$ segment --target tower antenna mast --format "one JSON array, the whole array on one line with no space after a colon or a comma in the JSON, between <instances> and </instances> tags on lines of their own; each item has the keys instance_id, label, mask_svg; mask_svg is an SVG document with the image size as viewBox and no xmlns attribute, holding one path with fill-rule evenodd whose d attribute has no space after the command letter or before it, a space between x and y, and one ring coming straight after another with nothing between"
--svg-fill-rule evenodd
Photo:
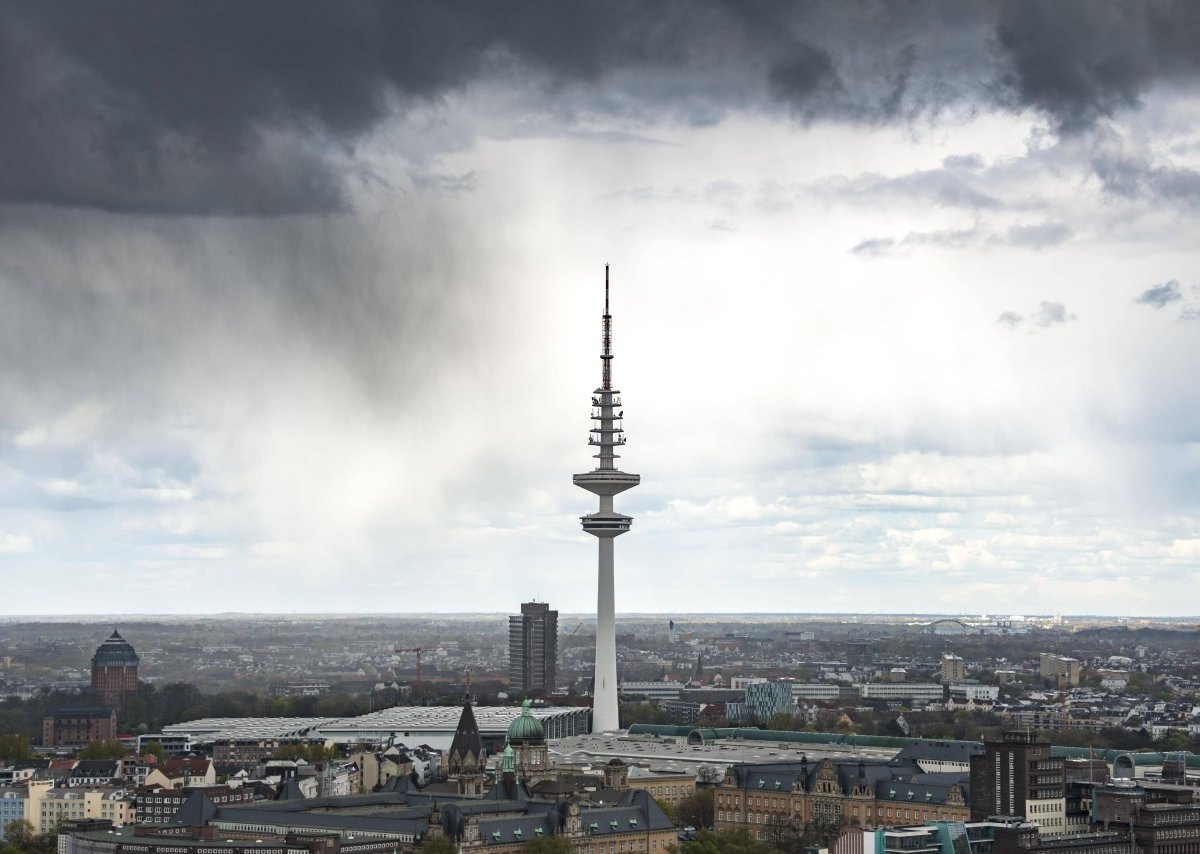
<instances>
[{"instance_id":1,"label":"tower antenna mast","mask_svg":"<svg viewBox=\"0 0 1200 854\"><path fill-rule=\"evenodd\" d=\"M583 530L598 538L598 575L597 624L592 727L593 733L613 731L619 727L617 688L615 625L614 539L631 528L632 517L614 512L613 496L640 484L640 475L624 473L615 467L616 449L626 443L622 426L623 411L619 391L612 386L612 323L609 298L609 267L605 264L605 304L602 319L602 383L592 396L592 427L589 434L588 444L597 448L597 466L593 471L572 476L574 484L599 496L598 512L581 517Z\"/></svg>"}]
</instances>

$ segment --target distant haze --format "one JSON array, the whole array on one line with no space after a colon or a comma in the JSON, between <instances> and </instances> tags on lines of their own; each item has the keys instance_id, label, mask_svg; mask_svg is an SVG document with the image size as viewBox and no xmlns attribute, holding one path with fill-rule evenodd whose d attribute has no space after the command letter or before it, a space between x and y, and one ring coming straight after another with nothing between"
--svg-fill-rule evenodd
<instances>
[{"instance_id":1,"label":"distant haze","mask_svg":"<svg viewBox=\"0 0 1200 854\"><path fill-rule=\"evenodd\" d=\"M595 544L577 522L596 505L569 477L595 465L586 442L591 391L598 384L603 264L612 264L615 364L629 441L620 464L643 482L616 502L635 524L617 543L617 612L815 612L1164 615L1200 613L1200 383L1200 262L1195 223L1200 204L1200 5L1184 2L617 2L603 4L340 2L74 3L15 0L0 16L0 613L510 612L532 597L580 614L595 608Z\"/></svg>"}]
</instances>

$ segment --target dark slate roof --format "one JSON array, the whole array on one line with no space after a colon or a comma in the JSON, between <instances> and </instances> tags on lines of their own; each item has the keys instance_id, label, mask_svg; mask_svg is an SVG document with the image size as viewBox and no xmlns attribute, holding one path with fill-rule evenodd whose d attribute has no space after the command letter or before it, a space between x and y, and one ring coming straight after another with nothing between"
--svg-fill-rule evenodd
<instances>
[{"instance_id":1,"label":"dark slate roof","mask_svg":"<svg viewBox=\"0 0 1200 854\"><path fill-rule=\"evenodd\" d=\"M811 791L821 768L821 762L800 762L787 761L783 762L732 765L731 769L737 786L742 789L768 791L790 791L798 781L802 781L804 790ZM909 778L920 773L916 765L906 762L898 764L891 761L846 759L833 761L834 770L842 791L847 793L857 785L861 773L869 787L881 782L891 781L897 777Z\"/></svg>"},{"instance_id":2,"label":"dark slate roof","mask_svg":"<svg viewBox=\"0 0 1200 854\"><path fill-rule=\"evenodd\" d=\"M984 751L982 745L977 742L932 740L923 740L908 744L897 754L896 758L914 761L924 760L949 761L967 763L971 755L981 755Z\"/></svg>"},{"instance_id":3,"label":"dark slate roof","mask_svg":"<svg viewBox=\"0 0 1200 854\"><path fill-rule=\"evenodd\" d=\"M339 812L285 811L279 810L277 802L266 804L257 804L242 806L218 807L213 820L220 822L232 822L268 825L275 824L298 828L349 830L360 831L364 833L402 833L420 837L428 825L428 808L381 814L343 813ZM313 799L304 805L309 811L315 802L325 799Z\"/></svg>"},{"instance_id":4,"label":"dark slate roof","mask_svg":"<svg viewBox=\"0 0 1200 854\"><path fill-rule=\"evenodd\" d=\"M484 800L501 801L526 801L531 800L533 796L524 782L519 780L513 780L510 787L503 779L496 782L484 796ZM538 795L542 794L538 787L542 784L537 784L533 788ZM569 793L569 786L567 792L562 793Z\"/></svg>"},{"instance_id":5,"label":"dark slate roof","mask_svg":"<svg viewBox=\"0 0 1200 854\"><path fill-rule=\"evenodd\" d=\"M106 667L111 666L136 666L139 662L139 658L134 649L116 630L98 647L92 659L92 666Z\"/></svg>"},{"instance_id":6,"label":"dark slate roof","mask_svg":"<svg viewBox=\"0 0 1200 854\"><path fill-rule=\"evenodd\" d=\"M115 777L118 771L118 760L111 760L97 759L95 760L79 760L71 772L71 778L106 777Z\"/></svg>"},{"instance_id":7,"label":"dark slate roof","mask_svg":"<svg viewBox=\"0 0 1200 854\"><path fill-rule=\"evenodd\" d=\"M969 774L964 771L961 772L919 773L907 778L915 783L928 784L953 785L953 784L969 782Z\"/></svg>"},{"instance_id":8,"label":"dark slate roof","mask_svg":"<svg viewBox=\"0 0 1200 854\"><path fill-rule=\"evenodd\" d=\"M593 792L587 794L587 798L595 804L607 806L612 806L620 802L625 792L619 790L606 788L601 788Z\"/></svg>"},{"instance_id":9,"label":"dark slate roof","mask_svg":"<svg viewBox=\"0 0 1200 854\"><path fill-rule=\"evenodd\" d=\"M305 797L296 778L291 778L282 782L276 797L276 801L306 801Z\"/></svg>"},{"instance_id":10,"label":"dark slate roof","mask_svg":"<svg viewBox=\"0 0 1200 854\"><path fill-rule=\"evenodd\" d=\"M216 805L200 790L191 792L185 801L176 811L171 820L171 824L193 827L205 827L217 813Z\"/></svg>"},{"instance_id":11,"label":"dark slate roof","mask_svg":"<svg viewBox=\"0 0 1200 854\"><path fill-rule=\"evenodd\" d=\"M951 790L958 787L965 803L969 803L966 783L957 783L950 785L910 783L899 781L879 781L875 787L876 799L917 804L942 804L946 802Z\"/></svg>"},{"instance_id":12,"label":"dark slate roof","mask_svg":"<svg viewBox=\"0 0 1200 854\"><path fill-rule=\"evenodd\" d=\"M473 755L478 762L484 755L483 744L471 705L468 699L464 704L454 737L447 757L453 758L456 754L460 760L464 759L469 755Z\"/></svg>"},{"instance_id":13,"label":"dark slate roof","mask_svg":"<svg viewBox=\"0 0 1200 854\"><path fill-rule=\"evenodd\" d=\"M234 805L206 807L190 798L177 814L182 821L231 822L313 829L353 830L364 833L410 834L419 839L425 832L434 810L440 810L443 830L450 839L460 839L468 818L476 817L484 845L506 844L561 833L569 805L565 800L552 803L521 800L482 799L443 800L420 793L381 793L370 795ZM630 790L614 806L599 808L584 807L581 816L585 830L597 835L648 829L669 829L673 825L647 791Z\"/></svg>"},{"instance_id":14,"label":"dark slate roof","mask_svg":"<svg viewBox=\"0 0 1200 854\"><path fill-rule=\"evenodd\" d=\"M540 836L547 837L554 835L559 825L557 811L553 805L548 805L541 810L521 815L481 820L479 824L480 837L485 846L500 845L509 845L515 842L527 842Z\"/></svg>"}]
</instances>

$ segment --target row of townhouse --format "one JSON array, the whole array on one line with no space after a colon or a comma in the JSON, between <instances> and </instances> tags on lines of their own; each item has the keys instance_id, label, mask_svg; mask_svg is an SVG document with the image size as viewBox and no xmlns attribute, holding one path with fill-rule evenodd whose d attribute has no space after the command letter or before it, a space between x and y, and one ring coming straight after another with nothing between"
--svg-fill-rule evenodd
<instances>
[{"instance_id":1,"label":"row of townhouse","mask_svg":"<svg viewBox=\"0 0 1200 854\"><path fill-rule=\"evenodd\" d=\"M111 821L115 825L132 824L135 819L135 799L126 788L111 786L89 787L54 787L51 780L30 779L0 789L0 840L5 839L5 830L13 821L24 820L39 834L55 831L64 822L88 819L101 819Z\"/></svg>"}]
</instances>

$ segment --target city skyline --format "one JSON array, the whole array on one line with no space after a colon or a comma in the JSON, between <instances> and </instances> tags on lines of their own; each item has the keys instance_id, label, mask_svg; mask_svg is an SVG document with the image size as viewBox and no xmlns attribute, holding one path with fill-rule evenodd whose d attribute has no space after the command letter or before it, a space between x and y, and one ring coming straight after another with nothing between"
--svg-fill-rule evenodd
<instances>
[{"instance_id":1,"label":"city skyline","mask_svg":"<svg viewBox=\"0 0 1200 854\"><path fill-rule=\"evenodd\" d=\"M619 300L621 377L643 485L621 499L638 532L622 541L616 613L927 613L1178 615L1199 613L1200 397L1191 367L1200 356L1200 292L1193 220L1200 201L1200 61L1187 37L1200 13L1187 3L1045 4L1000 1L975 5L636 3L580 8L362 5L313 3L303 17L284 4L205 4L206 14L151 3L99 10L21 1L0 9L0 42L17 46L0 81L0 342L0 614L506 612L534 597L566 613L593 613L595 560L577 517L595 509L567 478L580 467L586 383L594 381L597 270L610 262Z\"/></svg>"}]
</instances>

